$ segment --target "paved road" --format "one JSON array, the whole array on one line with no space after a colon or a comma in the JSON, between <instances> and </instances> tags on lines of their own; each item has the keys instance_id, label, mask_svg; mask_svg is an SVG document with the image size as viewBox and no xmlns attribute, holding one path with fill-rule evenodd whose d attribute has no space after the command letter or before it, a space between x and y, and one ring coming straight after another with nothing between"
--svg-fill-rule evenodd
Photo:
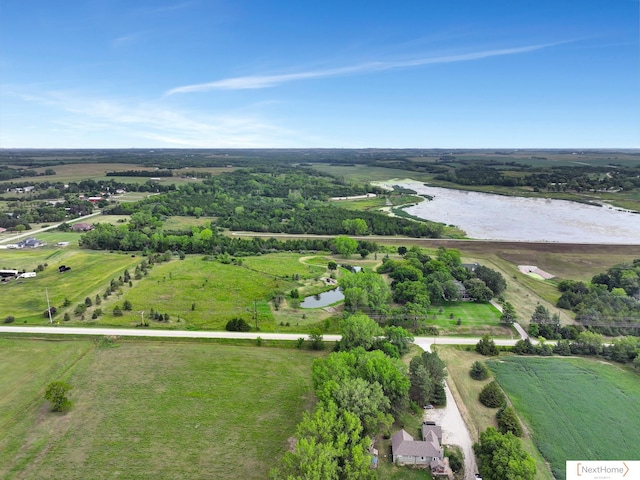
<instances>
[{"instance_id":1,"label":"paved road","mask_svg":"<svg viewBox=\"0 0 640 480\"><path fill-rule=\"evenodd\" d=\"M44 326L0 326L0 333L27 333L68 335L101 335L118 336L176 338L220 338L253 339L260 337L265 340L296 340L301 337L308 337L301 333L296 334L276 333L244 332L172 330L166 329L132 328L128 329L120 328ZM474 345L479 341L479 337L444 337L416 337L414 342L426 351L434 344L461 345ZM495 339L496 346L515 345L516 340L506 339ZM324 341L340 341L341 335L323 335Z\"/></svg>"},{"instance_id":2,"label":"paved road","mask_svg":"<svg viewBox=\"0 0 640 480\"><path fill-rule=\"evenodd\" d=\"M30 237L38 233L54 229L60 226L62 222L56 224L45 227L39 229L26 231L24 233L13 236L8 238L0 239L0 243L9 243L24 237ZM99 215L103 212L98 211L87 215L76 218L65 223L71 224L76 223L88 218Z\"/></svg>"}]
</instances>

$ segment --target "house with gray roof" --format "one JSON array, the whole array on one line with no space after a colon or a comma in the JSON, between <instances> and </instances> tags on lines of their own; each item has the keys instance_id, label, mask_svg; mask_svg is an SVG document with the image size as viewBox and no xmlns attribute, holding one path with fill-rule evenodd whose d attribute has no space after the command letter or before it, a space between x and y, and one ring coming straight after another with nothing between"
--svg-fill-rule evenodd
<instances>
[{"instance_id":1,"label":"house with gray roof","mask_svg":"<svg viewBox=\"0 0 640 480\"><path fill-rule=\"evenodd\" d=\"M417 441L408 433L404 429L397 432L392 436L392 459L395 464L400 465L407 465L422 466L425 468L430 468L431 472L434 477L444 477L452 479L453 475L448 462L448 458L444 457L444 450L441 444L442 438L442 428L436 425L424 423L422 427L422 441Z\"/></svg>"},{"instance_id":2,"label":"house with gray roof","mask_svg":"<svg viewBox=\"0 0 640 480\"><path fill-rule=\"evenodd\" d=\"M437 438L433 432L429 432L427 441L415 441L412 436L403 429L392 436L392 450L393 462L399 465L421 465L430 466L433 461L443 460L443 450L439 443Z\"/></svg>"}]
</instances>

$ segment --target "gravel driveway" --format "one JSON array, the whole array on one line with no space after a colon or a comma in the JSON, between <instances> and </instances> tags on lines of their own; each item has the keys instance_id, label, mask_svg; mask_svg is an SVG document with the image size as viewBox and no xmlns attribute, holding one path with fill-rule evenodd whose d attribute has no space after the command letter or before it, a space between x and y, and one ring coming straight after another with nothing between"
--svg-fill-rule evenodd
<instances>
[{"instance_id":1,"label":"gravel driveway","mask_svg":"<svg viewBox=\"0 0 640 480\"><path fill-rule=\"evenodd\" d=\"M477 471L475 458L472 447L473 443L471 436L469 432L447 383L445 381L445 387L447 403L446 407L427 410L425 410L424 421L434 421L442 427L443 436L442 443L448 445L454 445L459 446L462 450L464 455L465 473L465 480L474 480L474 475Z\"/></svg>"}]
</instances>

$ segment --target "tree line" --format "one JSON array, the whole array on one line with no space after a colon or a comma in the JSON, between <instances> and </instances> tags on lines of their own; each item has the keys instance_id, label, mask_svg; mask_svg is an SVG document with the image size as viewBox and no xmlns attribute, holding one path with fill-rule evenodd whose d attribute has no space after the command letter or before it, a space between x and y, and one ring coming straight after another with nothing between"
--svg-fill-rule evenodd
<instances>
[{"instance_id":1,"label":"tree line","mask_svg":"<svg viewBox=\"0 0 640 480\"><path fill-rule=\"evenodd\" d=\"M605 272L594 276L590 283L570 280L563 280L558 283L558 288L562 293L556 304L559 308L568 309L576 313L576 321L594 331L608 335L640 335L640 278L640 259L636 259L631 262L616 264ZM543 323L557 323L552 321Z\"/></svg>"}]
</instances>

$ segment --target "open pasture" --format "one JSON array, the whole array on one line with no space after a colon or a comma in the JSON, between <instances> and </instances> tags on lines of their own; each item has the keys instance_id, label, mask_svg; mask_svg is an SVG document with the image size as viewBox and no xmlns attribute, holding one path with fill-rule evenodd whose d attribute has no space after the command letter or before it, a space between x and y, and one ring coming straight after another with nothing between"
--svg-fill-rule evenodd
<instances>
[{"instance_id":1,"label":"open pasture","mask_svg":"<svg viewBox=\"0 0 640 480\"><path fill-rule=\"evenodd\" d=\"M163 223L162 228L164 231L179 230L189 230L193 227L197 227L208 226L212 220L212 218L202 217L199 218L195 217L179 216L171 216L166 219Z\"/></svg>"},{"instance_id":2,"label":"open pasture","mask_svg":"<svg viewBox=\"0 0 640 480\"><path fill-rule=\"evenodd\" d=\"M509 357L487 362L529 430L540 451L550 464L556 478L565 479L565 461L578 459L593 460L639 460L640 424L638 409L640 402L640 382L637 374L616 365L590 359L576 358L548 358Z\"/></svg>"},{"instance_id":3,"label":"open pasture","mask_svg":"<svg viewBox=\"0 0 640 480\"><path fill-rule=\"evenodd\" d=\"M141 316L140 311L149 312L152 308L157 312L170 314L171 324L179 319L182 326L209 329L223 329L229 319L239 316L252 324L254 308L258 309L259 327L270 330L274 328L274 320L267 303L275 290L288 291L295 285L292 280L284 279L277 276L287 274L291 276L297 272L304 276L309 268L297 261L297 256L284 254L245 258L242 265L225 264L212 260L204 260L202 256L193 256L156 265L143 280L134 281L133 288L127 289L122 299L131 301L134 310L121 317L113 317L110 312L101 319L101 323L128 325L139 323Z\"/></svg>"},{"instance_id":4,"label":"open pasture","mask_svg":"<svg viewBox=\"0 0 640 480\"><path fill-rule=\"evenodd\" d=\"M92 298L98 293L104 290L112 278L117 278L126 268L133 269L141 260L126 254L112 254L104 252L78 250L70 247L48 247L32 249L10 250L3 250L0 255L0 264L2 268L32 271L39 265L49 265L34 278L18 279L0 285L0 317L15 316L16 322L41 323L48 321L42 314L47 308L46 291L48 291L51 306L59 308L56 320L61 320L63 313L62 305L66 296L73 305L84 301L87 296ZM60 274L57 268L63 264L72 269Z\"/></svg>"},{"instance_id":5,"label":"open pasture","mask_svg":"<svg viewBox=\"0 0 640 480\"><path fill-rule=\"evenodd\" d=\"M208 343L127 341L110 348L99 348L88 342L75 341L53 342L11 339L1 340L0 359L3 364L25 365L19 383L14 373L4 371L0 376L0 477L14 480L36 478L100 478L173 479L177 478L262 479L281 457L302 415L313 403L310 368L317 354L301 350L227 346ZM51 413L42 396L47 383L62 379L72 385L69 396L75 405L65 414Z\"/></svg>"}]
</instances>

